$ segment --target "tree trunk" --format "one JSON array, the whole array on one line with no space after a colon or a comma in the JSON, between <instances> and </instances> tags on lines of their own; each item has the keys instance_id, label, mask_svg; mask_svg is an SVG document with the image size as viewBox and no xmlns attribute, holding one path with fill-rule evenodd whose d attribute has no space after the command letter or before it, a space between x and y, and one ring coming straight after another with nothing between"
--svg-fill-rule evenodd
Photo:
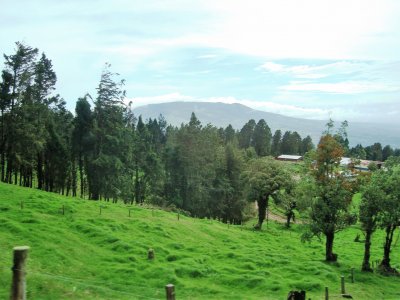
<instances>
[{"instance_id":1,"label":"tree trunk","mask_svg":"<svg viewBox=\"0 0 400 300\"><path fill-rule=\"evenodd\" d=\"M136 203L139 203L140 202L139 197L139 192L140 194L139 187L139 169L137 165L137 161L136 163L135 172L135 197Z\"/></svg>"},{"instance_id":2,"label":"tree trunk","mask_svg":"<svg viewBox=\"0 0 400 300\"><path fill-rule=\"evenodd\" d=\"M5 154L3 151L1 154L1 181L4 182L5 180Z\"/></svg>"},{"instance_id":3,"label":"tree trunk","mask_svg":"<svg viewBox=\"0 0 400 300\"><path fill-rule=\"evenodd\" d=\"M54 192L54 179L51 177L50 176L49 183L49 190L50 192Z\"/></svg>"},{"instance_id":4,"label":"tree trunk","mask_svg":"<svg viewBox=\"0 0 400 300\"><path fill-rule=\"evenodd\" d=\"M371 239L373 231L371 230L366 230L365 244L364 257L361 270L365 272L371 272L373 271L371 267L370 266L370 261L369 263L370 257L370 253Z\"/></svg>"},{"instance_id":5,"label":"tree trunk","mask_svg":"<svg viewBox=\"0 0 400 300\"><path fill-rule=\"evenodd\" d=\"M385 232L386 230L386 234L384 246L384 254L383 259L380 265L380 269L385 272L392 273L396 273L396 270L391 267L390 262L390 256L391 248L393 237L394 232L396 228L396 225L392 224L388 226L387 226Z\"/></svg>"},{"instance_id":6,"label":"tree trunk","mask_svg":"<svg viewBox=\"0 0 400 300\"><path fill-rule=\"evenodd\" d=\"M19 175L19 186L22 186L23 182L24 169L21 165L20 168Z\"/></svg>"},{"instance_id":7,"label":"tree trunk","mask_svg":"<svg viewBox=\"0 0 400 300\"><path fill-rule=\"evenodd\" d=\"M38 185L38 189L43 189L43 164L42 153L38 153L37 158L37 173Z\"/></svg>"},{"instance_id":8,"label":"tree trunk","mask_svg":"<svg viewBox=\"0 0 400 300\"><path fill-rule=\"evenodd\" d=\"M332 231L325 233L326 237L326 261L331 262L336 262L337 260L337 254L333 253L333 252L334 232Z\"/></svg>"},{"instance_id":9,"label":"tree trunk","mask_svg":"<svg viewBox=\"0 0 400 300\"><path fill-rule=\"evenodd\" d=\"M31 168L30 177L30 188L34 187L33 186L33 171Z\"/></svg>"},{"instance_id":10,"label":"tree trunk","mask_svg":"<svg viewBox=\"0 0 400 300\"><path fill-rule=\"evenodd\" d=\"M261 230L263 222L266 216L266 212L268 204L268 195L266 195L259 197L259 199L257 200L258 210L258 223L253 227L257 230Z\"/></svg>"},{"instance_id":11,"label":"tree trunk","mask_svg":"<svg viewBox=\"0 0 400 300\"><path fill-rule=\"evenodd\" d=\"M72 196L75 197L76 197L77 187L77 177L76 162L75 158L73 158L71 164L72 164L71 169L71 184Z\"/></svg>"},{"instance_id":12,"label":"tree trunk","mask_svg":"<svg viewBox=\"0 0 400 300\"><path fill-rule=\"evenodd\" d=\"M1 181L4 182L5 176L5 146L6 144L5 140L4 127L4 110L1 110L1 143L0 147L1 155L0 153L1 159L0 157L1 171Z\"/></svg>"},{"instance_id":13,"label":"tree trunk","mask_svg":"<svg viewBox=\"0 0 400 300\"><path fill-rule=\"evenodd\" d=\"M7 163L6 174L5 181L6 183L10 183L11 185L12 181L12 160L9 155L9 152L7 155Z\"/></svg>"},{"instance_id":14,"label":"tree trunk","mask_svg":"<svg viewBox=\"0 0 400 300\"><path fill-rule=\"evenodd\" d=\"M90 194L90 200L101 200L99 192L97 190L95 191L91 191Z\"/></svg>"},{"instance_id":15,"label":"tree trunk","mask_svg":"<svg viewBox=\"0 0 400 300\"><path fill-rule=\"evenodd\" d=\"M80 187L80 197L83 198L84 194L84 186L83 169L83 159L81 154L79 154L79 165Z\"/></svg>"},{"instance_id":16,"label":"tree trunk","mask_svg":"<svg viewBox=\"0 0 400 300\"><path fill-rule=\"evenodd\" d=\"M286 222L286 227L289 228L290 228L290 224L291 220L292 219L294 215L293 211L289 211L286 216L287 217Z\"/></svg>"}]
</instances>

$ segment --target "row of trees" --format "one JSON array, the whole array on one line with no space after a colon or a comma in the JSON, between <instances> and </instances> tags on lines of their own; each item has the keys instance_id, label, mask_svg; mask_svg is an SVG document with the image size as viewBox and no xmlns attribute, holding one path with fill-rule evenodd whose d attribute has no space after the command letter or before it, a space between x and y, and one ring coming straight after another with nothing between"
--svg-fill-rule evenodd
<instances>
[{"instance_id":1,"label":"row of trees","mask_svg":"<svg viewBox=\"0 0 400 300\"><path fill-rule=\"evenodd\" d=\"M239 148L246 149L250 147L254 148L258 156L266 156L270 155L275 156L282 154L302 155L314 148L311 137L309 135L303 139L295 130L294 132L288 131L284 132L282 136L282 130L276 130L273 136L271 130L265 120L261 119L257 123L252 119L247 122L237 134ZM228 126L227 131L228 129L231 133L232 138L235 133L232 127Z\"/></svg>"},{"instance_id":2,"label":"row of trees","mask_svg":"<svg viewBox=\"0 0 400 300\"><path fill-rule=\"evenodd\" d=\"M66 140L70 139L70 126L73 118L72 114L65 109L65 102L57 95L53 95L56 82L56 75L53 70L51 62L44 53L39 57L38 49L34 49L17 42L16 54L10 55L4 55L6 68L2 72L2 81L0 85L0 108L1 112L0 127L0 145L1 181L33 187L34 174L37 176L37 188L53 191L56 186L65 186L61 183L70 180L71 172L70 167L66 162L69 150Z\"/></svg>"},{"instance_id":3,"label":"row of trees","mask_svg":"<svg viewBox=\"0 0 400 300\"><path fill-rule=\"evenodd\" d=\"M354 147L353 147L347 152L348 156L354 157L354 158L371 160L376 161L386 161L389 157L394 156L400 156L400 149L398 148L393 148L389 145L387 145L382 148L382 145L379 143L373 143L375 144L365 147L364 147L360 144L359 144Z\"/></svg>"}]
</instances>

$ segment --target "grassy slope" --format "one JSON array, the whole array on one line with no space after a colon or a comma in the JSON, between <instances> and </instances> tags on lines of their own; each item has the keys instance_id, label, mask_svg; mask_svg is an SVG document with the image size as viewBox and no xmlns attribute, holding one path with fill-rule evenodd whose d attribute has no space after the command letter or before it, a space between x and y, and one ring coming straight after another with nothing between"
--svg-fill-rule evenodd
<instances>
[{"instance_id":1,"label":"grassy slope","mask_svg":"<svg viewBox=\"0 0 400 300\"><path fill-rule=\"evenodd\" d=\"M352 242L359 229L351 228L339 234L335 242L335 248L339 256L339 265L323 263L324 245L317 241L304 244L300 242L300 225L288 231L279 224L272 223L261 232L252 232L250 223L242 229L213 221L181 217L178 222L176 214L133 206L130 219L127 208L122 205L105 204L100 217L99 212L99 203L70 198L0 183L0 249L2 254L0 258L0 298L5 300L8 296L11 276L12 246L28 244L31 248L28 264L28 299L164 299L164 286L168 283L175 283L177 299L284 299L290 289L306 289L308 298L322 299L325 285L329 287L332 294L338 294L340 290L340 275L344 274L348 278L350 267L355 266L356 284L347 283L347 291L356 299L400 299L400 278L389 278L374 274L363 274L358 271L362 258L363 244ZM372 259L381 258L382 232L374 236L372 254ZM392 255L392 263L400 267L400 241ZM147 261L147 250L151 247L155 249L156 257L154 261ZM65 217L59 213L63 203L66 208ZM24 200L24 209L20 209L20 200Z\"/></svg>"}]
</instances>

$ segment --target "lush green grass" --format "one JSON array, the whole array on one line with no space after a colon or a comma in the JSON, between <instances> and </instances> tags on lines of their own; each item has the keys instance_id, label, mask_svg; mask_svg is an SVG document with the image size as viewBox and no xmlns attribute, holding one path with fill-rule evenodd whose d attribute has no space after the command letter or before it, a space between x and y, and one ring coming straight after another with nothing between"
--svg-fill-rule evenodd
<instances>
[{"instance_id":1,"label":"lush green grass","mask_svg":"<svg viewBox=\"0 0 400 300\"><path fill-rule=\"evenodd\" d=\"M164 286L168 283L175 283L177 299L285 299L291 289L306 289L308 299L322 299L327 285L332 295L340 293L340 275L344 274L348 282L351 267L356 267L354 284L347 283L347 291L356 299L400 299L400 278L386 277L376 274L362 274L359 270L362 258L363 244L352 242L359 231L356 226L340 233L335 241L335 249L339 256L339 264L328 264L324 262L324 244L316 240L311 243L301 243L299 237L303 228L299 225L290 230L284 229L282 225L272 222L261 232L251 231L251 221L242 230L240 226L229 226L214 221L194 219L181 216L178 222L176 214L134 206L129 219L127 206L81 200L9 185L0 184L0 224L1 228L0 243L0 299L7 299L9 292L11 275L12 247L18 245L29 245L31 249L28 261L27 287L29 299L164 299ZM372 260L381 258L382 231L373 236ZM393 252L392 263L400 268L400 240ZM147 260L148 248L154 248L156 257L154 261ZM62 205L67 209L65 215L60 214ZM24 209L20 208L20 200L24 200ZM99 204L104 206L99 216Z\"/></svg>"}]
</instances>

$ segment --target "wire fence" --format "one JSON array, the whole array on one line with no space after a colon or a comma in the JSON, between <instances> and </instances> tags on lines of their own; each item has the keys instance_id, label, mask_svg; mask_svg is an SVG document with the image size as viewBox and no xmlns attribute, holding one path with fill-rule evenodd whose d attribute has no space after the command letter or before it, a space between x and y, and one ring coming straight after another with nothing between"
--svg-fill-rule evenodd
<instances>
[{"instance_id":1,"label":"wire fence","mask_svg":"<svg viewBox=\"0 0 400 300\"><path fill-rule=\"evenodd\" d=\"M3 274L2 273L4 279L6 277L11 278L13 271L23 271L26 275L28 281L34 277L38 277L46 279L51 279L58 283L61 281L73 284L74 286L78 286L91 289L95 291L100 290L107 292L115 293L131 297L130 299L138 299L153 300L164 299L164 294L163 296L164 288L156 288L148 285L146 286L135 283L131 284L115 283L116 282L111 283L108 281L94 280L90 280L86 278L81 278L71 277L63 275L58 275L46 272L41 272L29 270L29 268L24 270L8 268L0 268L0 270ZM154 293L160 295L160 297L154 298L156 297L146 296L142 294L148 294L151 289ZM132 289L127 292L126 288L128 286ZM77 291L76 287L73 287L73 292ZM28 283L28 293L29 291L29 282Z\"/></svg>"},{"instance_id":2,"label":"wire fence","mask_svg":"<svg viewBox=\"0 0 400 300\"><path fill-rule=\"evenodd\" d=\"M147 294L149 289L154 289L154 288L147 286L136 284L132 284L130 285L136 292L123 290L120 288L122 287L126 288L127 284L109 283L111 282L96 280L96 281L80 278L74 278L63 275L58 275L49 273L41 272L35 272L28 270L24 270L8 268L0 268L1 272L8 271L10 277L13 270L14 271L21 271L26 272L27 278L28 280L33 276L39 277L47 279L52 279L59 284L60 281L69 283L74 285L72 292L75 293L77 290L75 286L79 286L81 287L88 288L95 291L100 290L110 293L114 296L117 294L129 297L129 299L157 300L161 299L165 299L164 288L156 288L155 294L159 294L159 297L144 296L139 290L141 289L146 290ZM329 299L343 298L343 294L329 294ZM28 294L29 292L29 282L28 284ZM300 299L298 298L292 298L295 299Z\"/></svg>"},{"instance_id":3,"label":"wire fence","mask_svg":"<svg viewBox=\"0 0 400 300\"><path fill-rule=\"evenodd\" d=\"M235 224L230 222L224 223L218 219L208 218L203 218L201 219L187 216L179 212L169 210L150 205L141 205L137 204L127 205L120 203L96 202L96 205L89 201L81 199L72 199L73 203L66 201L55 207L54 203L50 203L50 207L48 207L43 203L36 201L21 201L16 204L18 205L8 206L7 209L16 209L22 212L28 212L32 209L36 209L36 213L44 213L48 215L59 216L68 218L79 219L97 218L101 219L128 220L135 221L137 216L136 213L140 212L141 216L143 216L143 210L145 213L146 220L154 221L158 219L180 221L176 224L187 222L203 222L211 224L219 224L243 230L244 228L253 229L253 227L241 222ZM75 205L78 203L89 209L82 210ZM141 218L141 222L145 219Z\"/></svg>"}]
</instances>

